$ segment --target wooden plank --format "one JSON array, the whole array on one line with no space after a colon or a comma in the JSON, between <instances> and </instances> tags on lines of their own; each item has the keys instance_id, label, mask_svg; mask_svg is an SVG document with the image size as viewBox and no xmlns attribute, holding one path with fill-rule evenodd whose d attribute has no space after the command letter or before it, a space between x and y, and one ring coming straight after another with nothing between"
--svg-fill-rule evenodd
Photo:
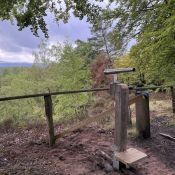
<instances>
[{"instance_id":1,"label":"wooden plank","mask_svg":"<svg viewBox=\"0 0 175 175\"><path fill-rule=\"evenodd\" d=\"M129 105L135 104L133 103L136 103L137 100L141 98L145 98L141 95L137 95L135 96L131 96L129 99L129 103L128 101Z\"/></svg>"},{"instance_id":2,"label":"wooden plank","mask_svg":"<svg viewBox=\"0 0 175 175\"><path fill-rule=\"evenodd\" d=\"M77 124L72 127L65 130L55 136L56 140L57 139L64 136L69 133L82 128L83 127L88 125L92 123L93 122L95 122L106 117L108 115L112 115L113 111L114 111L114 107L111 108L103 112L102 113L92 117L87 116L87 118ZM134 97L129 100L129 104L131 104L135 103L135 101L139 98L143 96L137 96L139 97Z\"/></svg>"},{"instance_id":3,"label":"wooden plank","mask_svg":"<svg viewBox=\"0 0 175 175\"><path fill-rule=\"evenodd\" d=\"M175 88L173 87L171 87L171 91L172 99L172 106L173 112L175 115Z\"/></svg>"},{"instance_id":4,"label":"wooden plank","mask_svg":"<svg viewBox=\"0 0 175 175\"><path fill-rule=\"evenodd\" d=\"M144 153L138 150L133 148L130 148L125 151L123 152L117 152L115 155L116 159L123 163L127 165L130 165L138 161L139 160L143 159L144 158L148 156Z\"/></svg>"},{"instance_id":5,"label":"wooden plank","mask_svg":"<svg viewBox=\"0 0 175 175\"><path fill-rule=\"evenodd\" d=\"M137 96L133 95L130 95L129 98L129 103L128 101L129 109L128 122L128 127L132 127L131 111L130 106L131 105L133 104L136 103L137 100L141 98L143 98L143 96L141 95L135 95Z\"/></svg>"},{"instance_id":6,"label":"wooden plank","mask_svg":"<svg viewBox=\"0 0 175 175\"><path fill-rule=\"evenodd\" d=\"M115 124L114 139L114 143L116 147L118 152L124 151L126 150L127 140L127 125L129 112L128 109L128 102L129 90L127 85L123 84L119 84L114 82L115 89L114 94L115 92Z\"/></svg>"},{"instance_id":7,"label":"wooden plank","mask_svg":"<svg viewBox=\"0 0 175 175\"><path fill-rule=\"evenodd\" d=\"M106 117L107 115L109 116L112 112L113 114L114 108L114 107L111 108L105 111L100 114L97 115L93 117L89 117L85 119L81 122L80 122L74 126L60 133L55 136L56 139L64 136L69 133L79 129L90 124L91 123L99 120Z\"/></svg>"},{"instance_id":8,"label":"wooden plank","mask_svg":"<svg viewBox=\"0 0 175 175\"><path fill-rule=\"evenodd\" d=\"M151 134L150 131L150 120L149 103L149 96L143 95L141 95L145 98L141 98L137 99L136 104L136 128L137 134L139 137L148 138L149 138Z\"/></svg>"},{"instance_id":9,"label":"wooden plank","mask_svg":"<svg viewBox=\"0 0 175 175\"><path fill-rule=\"evenodd\" d=\"M49 141L49 145L52 146L55 144L54 128L53 119L52 104L52 100L51 95L46 95L48 96L44 96L45 106L45 113L47 120L48 129Z\"/></svg>"}]
</instances>

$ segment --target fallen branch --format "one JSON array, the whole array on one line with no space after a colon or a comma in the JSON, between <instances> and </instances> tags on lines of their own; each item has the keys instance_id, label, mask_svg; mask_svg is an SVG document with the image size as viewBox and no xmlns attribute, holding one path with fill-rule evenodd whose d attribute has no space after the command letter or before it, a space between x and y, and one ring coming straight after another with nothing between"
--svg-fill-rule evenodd
<instances>
[{"instance_id":1,"label":"fallen branch","mask_svg":"<svg viewBox=\"0 0 175 175\"><path fill-rule=\"evenodd\" d=\"M167 134L163 133L159 133L160 135L170 140L171 140L175 141L175 138Z\"/></svg>"}]
</instances>

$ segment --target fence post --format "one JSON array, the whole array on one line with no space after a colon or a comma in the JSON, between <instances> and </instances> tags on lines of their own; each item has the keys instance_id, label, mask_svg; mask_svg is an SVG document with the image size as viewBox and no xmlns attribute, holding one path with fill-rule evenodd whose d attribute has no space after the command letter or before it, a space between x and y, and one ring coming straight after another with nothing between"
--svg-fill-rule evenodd
<instances>
[{"instance_id":1,"label":"fence post","mask_svg":"<svg viewBox=\"0 0 175 175\"><path fill-rule=\"evenodd\" d=\"M146 92L145 94L143 94L142 98L138 98L136 102L136 130L139 137L145 138L149 138L151 134L150 133L150 120L149 103L149 96Z\"/></svg>"},{"instance_id":2,"label":"fence post","mask_svg":"<svg viewBox=\"0 0 175 175\"><path fill-rule=\"evenodd\" d=\"M173 87L171 87L171 91L172 99L172 106L173 112L175 115L175 88Z\"/></svg>"},{"instance_id":3,"label":"fence post","mask_svg":"<svg viewBox=\"0 0 175 175\"><path fill-rule=\"evenodd\" d=\"M52 104L52 100L51 95L46 95L48 96L44 96L45 106L45 113L47 120L48 129L49 139L49 146L53 146L55 143L54 129L53 120Z\"/></svg>"},{"instance_id":4,"label":"fence post","mask_svg":"<svg viewBox=\"0 0 175 175\"><path fill-rule=\"evenodd\" d=\"M128 114L129 114L128 109L128 101L129 91L127 85L123 84L120 84L116 82L115 82L111 85L110 90L110 92L114 100L115 110L115 123L114 140L114 145L115 145L118 152L121 152L126 150L127 138L127 132Z\"/></svg>"},{"instance_id":5,"label":"fence post","mask_svg":"<svg viewBox=\"0 0 175 175\"><path fill-rule=\"evenodd\" d=\"M115 121L114 140L114 150L113 165L114 169L115 169L119 170L121 165L120 166L120 162L117 160L116 159L116 154L117 154L126 150L127 142L127 133L128 115L129 115L128 106L129 90L126 84L119 84L118 82L114 82L110 87L110 93L114 101L115 111Z\"/></svg>"}]
</instances>

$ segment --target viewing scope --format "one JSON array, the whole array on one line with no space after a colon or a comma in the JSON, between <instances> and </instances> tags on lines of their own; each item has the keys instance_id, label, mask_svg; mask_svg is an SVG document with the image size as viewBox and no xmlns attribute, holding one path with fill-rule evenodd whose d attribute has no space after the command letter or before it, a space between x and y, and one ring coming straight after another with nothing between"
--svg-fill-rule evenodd
<instances>
[{"instance_id":1,"label":"viewing scope","mask_svg":"<svg viewBox=\"0 0 175 175\"><path fill-rule=\"evenodd\" d=\"M116 69L106 69L104 70L104 74L108 75L111 74L116 74L130 72L134 72L135 70L135 68L118 68Z\"/></svg>"}]
</instances>

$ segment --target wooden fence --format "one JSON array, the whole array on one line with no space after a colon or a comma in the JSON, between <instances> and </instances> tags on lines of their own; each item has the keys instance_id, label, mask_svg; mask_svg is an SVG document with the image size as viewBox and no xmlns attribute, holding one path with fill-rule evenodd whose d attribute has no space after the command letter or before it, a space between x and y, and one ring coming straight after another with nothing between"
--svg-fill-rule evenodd
<instances>
[{"instance_id":1,"label":"wooden fence","mask_svg":"<svg viewBox=\"0 0 175 175\"><path fill-rule=\"evenodd\" d=\"M119 104L119 100L121 102L120 111L120 118L120 122L124 122L126 121L122 121L123 115L125 115L126 114L121 112L126 110L123 109L127 108L127 105L122 101L124 97L121 97L123 95L118 92L122 90L116 89L115 91L115 88L120 88L116 85L119 83L113 83L111 87L100 88L90 89L75 90L69 91L63 91L46 93L34 94L19 96L8 97L4 97L0 98L0 101L4 101L22 99L40 97L44 97L45 107L45 113L47 120L49 139L49 145L52 146L55 144L56 139L65 134L79 128L75 126L62 133L55 135L54 131L53 116L52 101L52 97L53 95L74 94L79 93L94 92L105 91L109 91L113 98L116 103L117 104ZM143 137L146 138L150 137L150 128L149 107L149 96L145 94L141 93L133 97L131 97L127 103L130 105L134 103L136 103L136 126L138 135ZM95 116L89 120L82 121L79 125L79 127L83 127L84 126L91 122L96 121L102 117L103 117L105 113L109 113L113 110L117 111L118 105L114 107L116 108L112 108L99 115ZM130 87L128 88L130 92L142 91L145 90L149 89L164 88L161 86L155 86L153 87ZM171 87L169 88L171 88L173 113L175 113L175 88ZM121 124L122 127L127 127L123 125L125 124ZM120 94L120 99L119 98L118 100L119 96L118 94ZM115 127L118 128L117 124Z\"/></svg>"}]
</instances>

